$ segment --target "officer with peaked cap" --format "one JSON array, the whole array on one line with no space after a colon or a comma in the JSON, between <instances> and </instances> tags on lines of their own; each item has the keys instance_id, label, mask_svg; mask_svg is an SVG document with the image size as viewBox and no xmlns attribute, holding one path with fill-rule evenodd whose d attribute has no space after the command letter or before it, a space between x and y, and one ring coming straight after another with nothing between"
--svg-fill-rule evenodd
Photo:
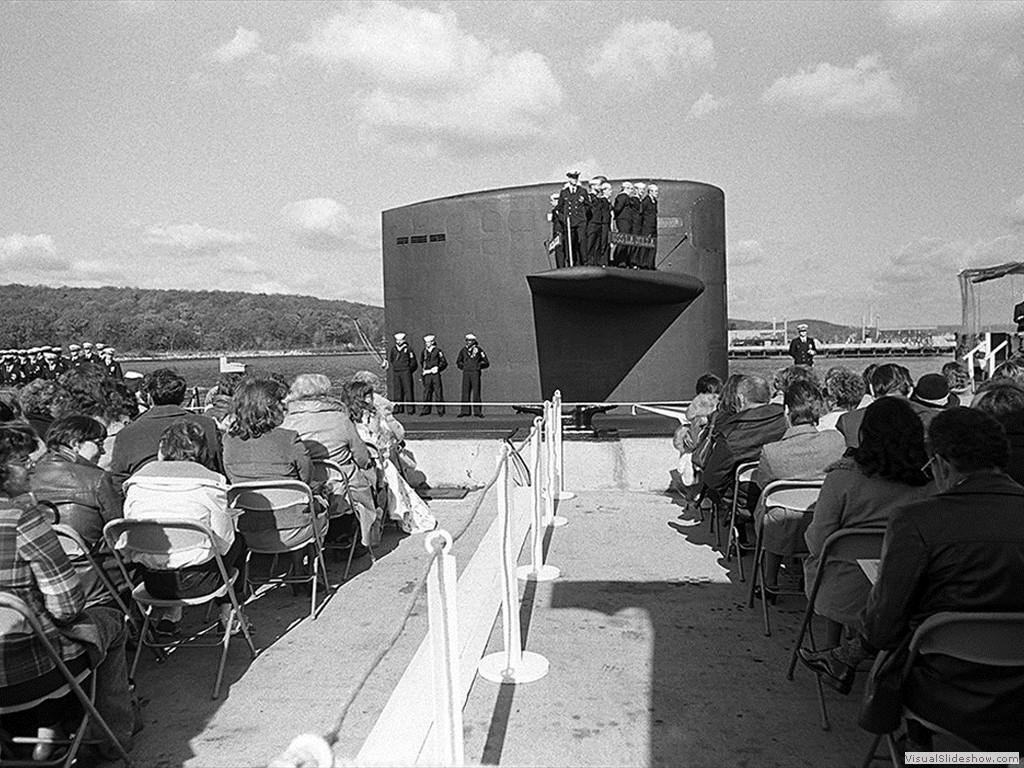
<instances>
[{"instance_id":1,"label":"officer with peaked cap","mask_svg":"<svg viewBox=\"0 0 1024 768\"><path fill-rule=\"evenodd\" d=\"M436 412L438 416L443 416L445 412L442 373L449 365L443 352L436 344L435 335L429 334L423 337L424 345L420 358L421 379L423 384L423 400L425 404L422 408L420 415L430 415L432 407L431 403L436 401Z\"/></svg>"},{"instance_id":2,"label":"officer with peaked cap","mask_svg":"<svg viewBox=\"0 0 1024 768\"><path fill-rule=\"evenodd\" d=\"M413 374L417 369L418 365L415 353L409 347L405 333L400 332L393 335L395 342L389 351L388 358L388 366L391 371L392 388L389 394L395 403L394 413L400 414L405 412L405 403L415 401ZM415 407L410 405L410 412L415 412Z\"/></svg>"},{"instance_id":3,"label":"officer with peaked cap","mask_svg":"<svg viewBox=\"0 0 1024 768\"><path fill-rule=\"evenodd\" d=\"M579 171L571 171L566 174L569 180L560 192L558 202L555 209L556 217L561 226L562 238L565 245L567 261L557 266L575 266L587 262L586 251L586 226L590 211L590 195L579 183Z\"/></svg>"},{"instance_id":4,"label":"officer with peaked cap","mask_svg":"<svg viewBox=\"0 0 1024 768\"><path fill-rule=\"evenodd\" d=\"M101 362L108 376L115 379L123 379L122 365L114 358L115 348L111 346L104 346L101 351Z\"/></svg>"},{"instance_id":5,"label":"officer with peaked cap","mask_svg":"<svg viewBox=\"0 0 1024 768\"><path fill-rule=\"evenodd\" d=\"M791 341L789 348L789 355L793 358L794 364L809 367L814 365L814 357L817 353L816 340L808 336L808 325L804 323L797 324L798 336Z\"/></svg>"},{"instance_id":6,"label":"officer with peaked cap","mask_svg":"<svg viewBox=\"0 0 1024 768\"><path fill-rule=\"evenodd\" d=\"M482 418L481 395L481 371L489 367L490 363L485 353L480 347L476 335L467 332L465 339L465 346L461 349L456 362L457 367L463 371L463 376L461 396L462 406L458 417L466 417L472 415Z\"/></svg>"}]
</instances>

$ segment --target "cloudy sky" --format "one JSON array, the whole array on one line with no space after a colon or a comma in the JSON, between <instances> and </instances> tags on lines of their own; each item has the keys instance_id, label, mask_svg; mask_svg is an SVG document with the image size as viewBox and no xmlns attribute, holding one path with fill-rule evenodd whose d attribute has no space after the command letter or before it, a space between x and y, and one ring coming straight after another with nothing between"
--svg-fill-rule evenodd
<instances>
[{"instance_id":1,"label":"cloudy sky","mask_svg":"<svg viewBox=\"0 0 1024 768\"><path fill-rule=\"evenodd\" d=\"M872 304L884 327L958 320L957 268L1024 259L1024 2L672 3L618 2L284 3L136 2L2 2L0 15L0 282L236 289L382 302L379 211L414 201L493 187L557 180L569 166L618 177L654 176L708 181L726 192L731 317L811 316L857 324ZM988 288L985 299L1007 316L1012 292L1024 293L1024 279Z\"/></svg>"}]
</instances>

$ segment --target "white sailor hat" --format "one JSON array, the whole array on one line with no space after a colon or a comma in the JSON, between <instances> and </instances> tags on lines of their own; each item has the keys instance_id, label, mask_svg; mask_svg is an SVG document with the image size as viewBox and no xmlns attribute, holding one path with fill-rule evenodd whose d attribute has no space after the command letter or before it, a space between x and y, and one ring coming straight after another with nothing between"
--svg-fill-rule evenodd
<instances>
[{"instance_id":1,"label":"white sailor hat","mask_svg":"<svg viewBox=\"0 0 1024 768\"><path fill-rule=\"evenodd\" d=\"M407 336L405 333L401 332L394 334L394 339L399 342L404 341L406 340Z\"/></svg>"},{"instance_id":2,"label":"white sailor hat","mask_svg":"<svg viewBox=\"0 0 1024 768\"><path fill-rule=\"evenodd\" d=\"M796 326L798 331L807 330L809 326L805 323L801 323Z\"/></svg>"},{"instance_id":3,"label":"white sailor hat","mask_svg":"<svg viewBox=\"0 0 1024 768\"><path fill-rule=\"evenodd\" d=\"M424 342L429 343L431 343L435 341L435 335L431 334L428 334L423 337Z\"/></svg>"},{"instance_id":4,"label":"white sailor hat","mask_svg":"<svg viewBox=\"0 0 1024 768\"><path fill-rule=\"evenodd\" d=\"M477 340L477 337L472 333L468 333L464 336L466 340Z\"/></svg>"},{"instance_id":5,"label":"white sailor hat","mask_svg":"<svg viewBox=\"0 0 1024 768\"><path fill-rule=\"evenodd\" d=\"M80 351L82 347L78 344L73 343L68 346L69 351Z\"/></svg>"},{"instance_id":6,"label":"white sailor hat","mask_svg":"<svg viewBox=\"0 0 1024 768\"><path fill-rule=\"evenodd\" d=\"M95 346L92 343L88 342L83 342L82 347L85 349L91 349Z\"/></svg>"}]
</instances>

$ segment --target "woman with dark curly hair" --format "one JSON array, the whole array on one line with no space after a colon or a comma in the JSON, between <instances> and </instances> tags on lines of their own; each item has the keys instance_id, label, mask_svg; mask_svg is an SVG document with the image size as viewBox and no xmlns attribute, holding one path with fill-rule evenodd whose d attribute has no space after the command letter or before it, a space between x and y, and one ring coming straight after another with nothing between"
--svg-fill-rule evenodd
<instances>
[{"instance_id":1,"label":"woman with dark curly hair","mask_svg":"<svg viewBox=\"0 0 1024 768\"><path fill-rule=\"evenodd\" d=\"M810 553L804 562L805 590L809 593L815 579L824 542L832 533L843 528L884 525L895 508L928 495L936 490L922 468L928 463L922 421L906 402L899 398L883 397L866 407L859 433L859 446L828 469L805 539ZM817 594L815 611L827 619L827 647L839 645L843 626L854 626L867 598L871 586L855 561L840 563L833 560Z\"/></svg>"},{"instance_id":2,"label":"woman with dark curly hair","mask_svg":"<svg viewBox=\"0 0 1024 768\"><path fill-rule=\"evenodd\" d=\"M282 398L284 394L279 383L270 379L255 378L242 381L235 389L230 414L231 423L223 441L224 468L231 483L277 479L295 479L310 484L313 479L313 466L307 450L296 431L282 428L285 412ZM241 530L250 548L259 550L270 536L277 543L287 546L299 541L308 540L310 533L308 522L290 526L287 520L279 519L275 530ZM293 561L296 571L308 568L301 550L293 553ZM321 532L327 529L327 516L317 514L316 524ZM298 593L308 586L296 584L294 591Z\"/></svg>"}]
</instances>

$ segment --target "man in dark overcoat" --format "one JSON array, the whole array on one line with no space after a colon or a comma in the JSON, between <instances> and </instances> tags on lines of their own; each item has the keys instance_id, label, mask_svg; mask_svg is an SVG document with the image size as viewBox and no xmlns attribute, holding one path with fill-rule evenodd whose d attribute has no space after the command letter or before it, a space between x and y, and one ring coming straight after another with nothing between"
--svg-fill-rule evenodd
<instances>
[{"instance_id":1,"label":"man in dark overcoat","mask_svg":"<svg viewBox=\"0 0 1024 768\"><path fill-rule=\"evenodd\" d=\"M590 195L579 183L579 171L572 171L566 174L569 180L560 192L556 209L556 216L562 227L562 240L565 245L568 266L575 266L585 263L586 255L586 228L590 205Z\"/></svg>"}]
</instances>

